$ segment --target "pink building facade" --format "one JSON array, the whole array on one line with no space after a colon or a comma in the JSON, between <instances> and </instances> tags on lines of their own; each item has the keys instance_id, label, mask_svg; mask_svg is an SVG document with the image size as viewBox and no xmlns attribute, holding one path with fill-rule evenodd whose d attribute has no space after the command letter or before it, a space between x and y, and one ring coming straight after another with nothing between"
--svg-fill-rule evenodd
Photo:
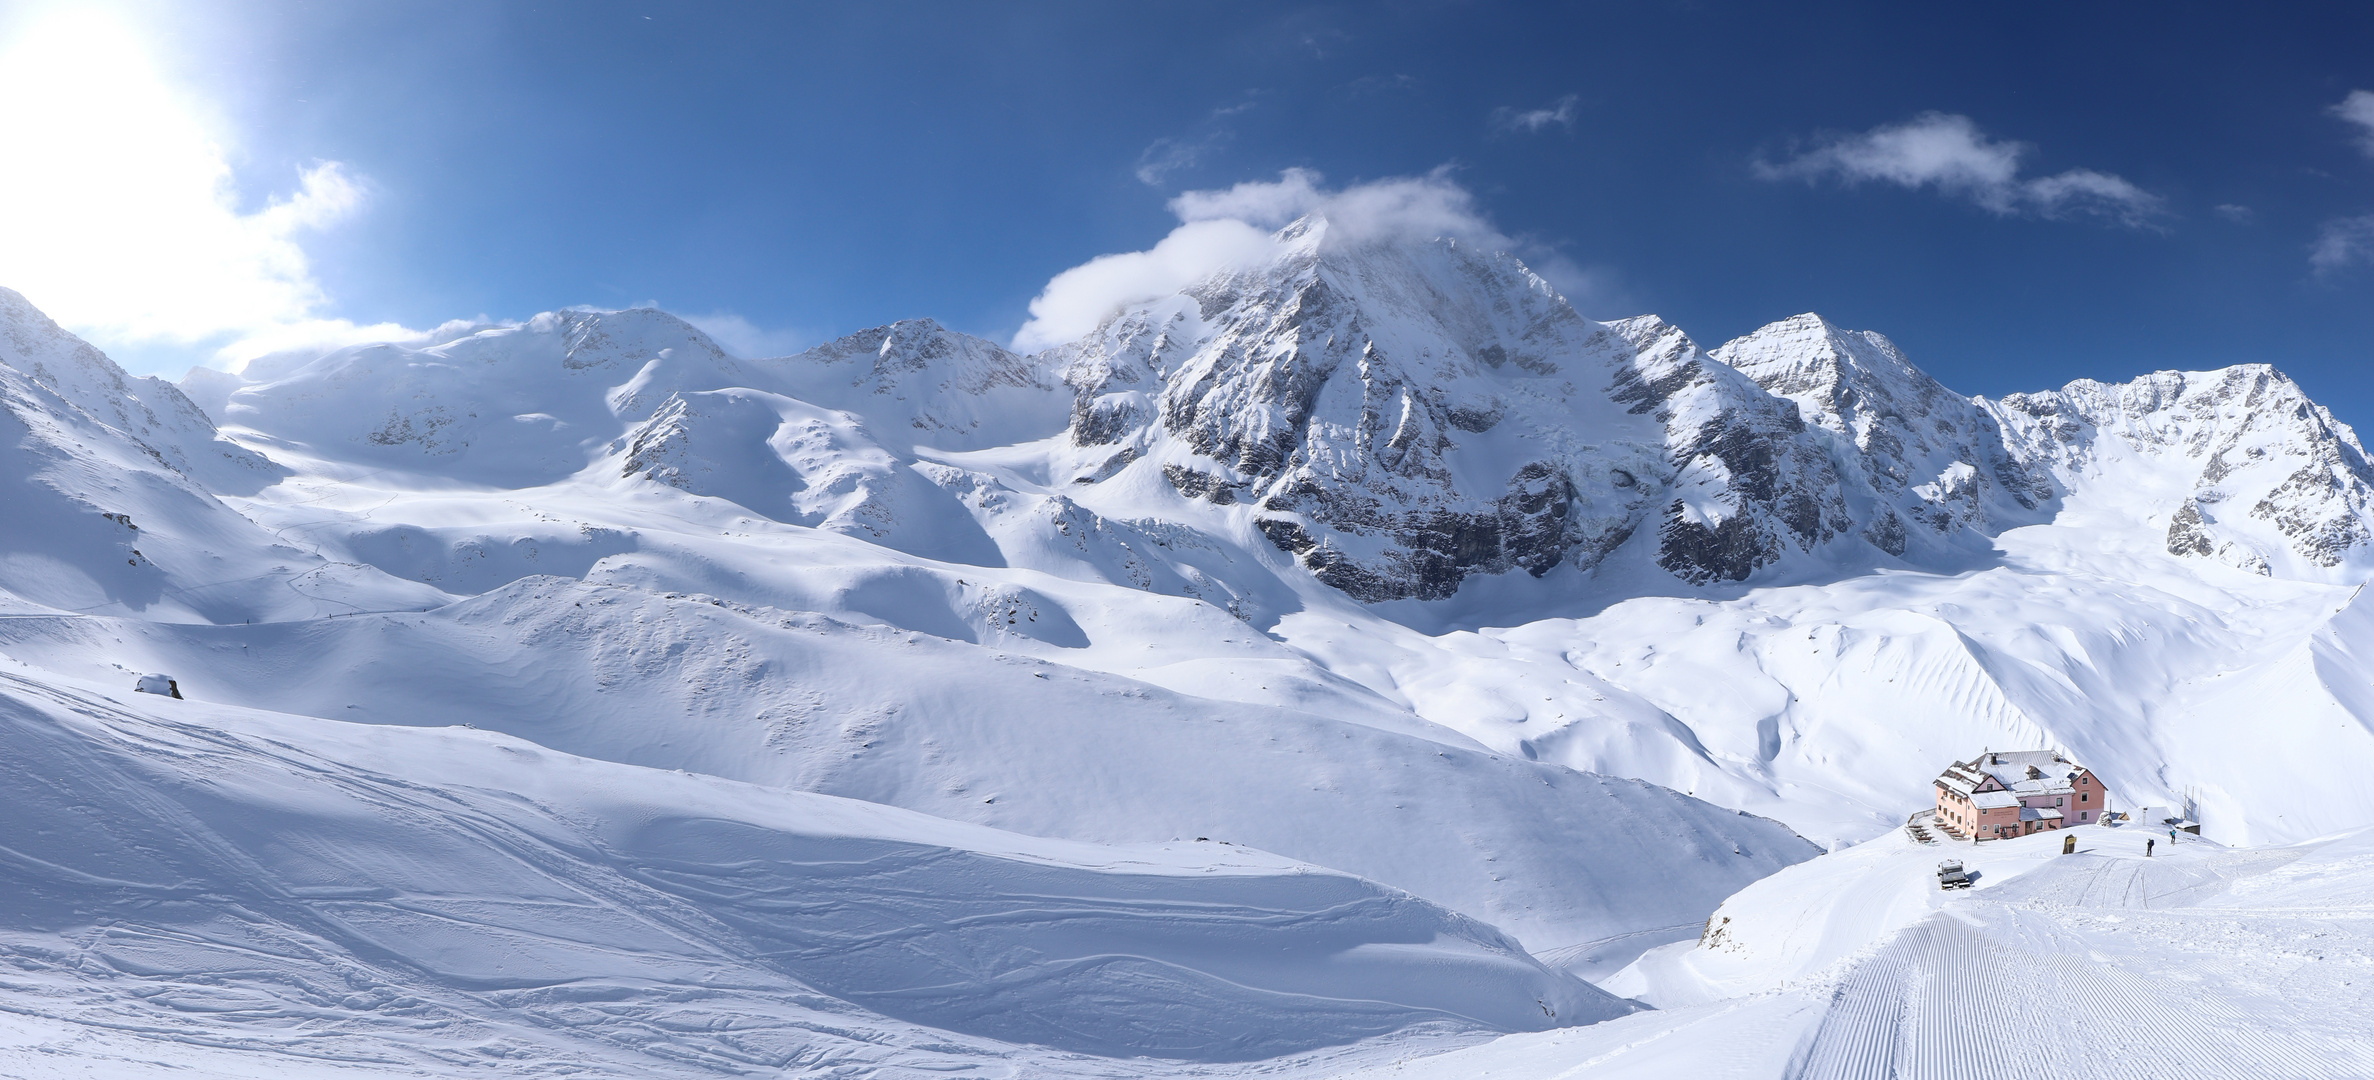
<instances>
[{"instance_id":1,"label":"pink building facade","mask_svg":"<svg viewBox=\"0 0 2374 1080\"><path fill-rule=\"evenodd\" d=\"M1953 835L1978 841L1996 840L2075 825L2100 823L2108 808L2109 792L2091 772L2053 751L1989 752L1966 762L1953 762L1935 781L1937 822Z\"/></svg>"}]
</instances>

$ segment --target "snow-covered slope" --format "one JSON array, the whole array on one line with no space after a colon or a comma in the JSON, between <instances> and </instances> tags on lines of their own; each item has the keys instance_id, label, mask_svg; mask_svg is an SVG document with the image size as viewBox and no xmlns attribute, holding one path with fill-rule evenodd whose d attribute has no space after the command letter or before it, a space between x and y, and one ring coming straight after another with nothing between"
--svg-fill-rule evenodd
<instances>
[{"instance_id":1,"label":"snow-covered slope","mask_svg":"<svg viewBox=\"0 0 2374 1080\"><path fill-rule=\"evenodd\" d=\"M739 365L699 331L671 315L648 308L623 311L545 313L521 325L496 327L421 349L383 343L353 346L299 364L299 356L247 373L252 381L229 394L219 420L267 435L266 448L471 484L520 488L565 477L585 467L590 456L619 436L626 424L652 415L675 389L749 385Z\"/></svg>"},{"instance_id":2,"label":"snow-covered slope","mask_svg":"<svg viewBox=\"0 0 2374 1080\"><path fill-rule=\"evenodd\" d=\"M2230 849L2188 836L2091 826L2073 829L2079 852L2061 856L2062 835L2041 835L1985 845L1919 846L1899 832L1792 868L1726 902L1700 938L1653 953L1609 983L1667 1007L1579 1030L1515 1036L1412 1063L1344 1072L1345 1077L1933 1077L2356 1077L2374 1070L2374 832L2273 849ZM1934 867L1950 856L1978 871L1974 889L1946 894L1934 886Z\"/></svg>"},{"instance_id":3,"label":"snow-covered slope","mask_svg":"<svg viewBox=\"0 0 2374 1080\"><path fill-rule=\"evenodd\" d=\"M265 1061L314 1058L432 1067L464 1039L497 1058L674 1074L828 1061L874 1044L919 1071L972 1059L1031 1056L1018 1042L1102 1055L1221 1060L1261 1057L1401 1030L1530 1030L1621 1015L1632 1006L1542 966L1490 927L1367 881L1247 849L1197 842L1118 848L1024 837L868 803L576 758L492 734L333 723L82 687L0 671L0 811L13 823L0 928L11 959L8 1010L181 1042L244 1045ZM974 1036L952 1047L916 1024Z\"/></svg>"},{"instance_id":4,"label":"snow-covered slope","mask_svg":"<svg viewBox=\"0 0 2374 1080\"><path fill-rule=\"evenodd\" d=\"M0 491L0 601L74 611L109 611L168 621L211 621L318 616L342 611L424 606L446 598L427 586L395 580L371 567L327 561L311 550L289 545L224 504L218 497L251 494L286 472L254 451L219 437L208 417L169 383L153 378L132 379L101 353L57 326L13 291L0 291Z\"/></svg>"},{"instance_id":5,"label":"snow-covered slope","mask_svg":"<svg viewBox=\"0 0 2374 1080\"><path fill-rule=\"evenodd\" d=\"M1267 849L1397 886L1490 922L1542 951L1661 931L1813 850L1782 827L1636 781L1589 775L1276 707L1235 706L905 630L851 625L821 616L534 577L436 612L249 627L175 628L126 621L17 619L0 622L0 653L98 679L114 673L94 658L182 674L184 694L294 713L391 724L474 724L582 756L857 798L1028 833L1121 843L1208 838Z\"/></svg>"}]
</instances>

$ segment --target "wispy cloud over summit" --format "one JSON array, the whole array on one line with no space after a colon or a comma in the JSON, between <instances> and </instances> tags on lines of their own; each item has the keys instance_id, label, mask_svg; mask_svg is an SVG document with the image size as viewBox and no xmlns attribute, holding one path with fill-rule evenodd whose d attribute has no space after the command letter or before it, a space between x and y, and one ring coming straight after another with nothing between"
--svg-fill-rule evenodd
<instances>
[{"instance_id":1,"label":"wispy cloud over summit","mask_svg":"<svg viewBox=\"0 0 2374 1080\"><path fill-rule=\"evenodd\" d=\"M1226 188L1182 192L1168 203L1180 224L1150 249L1102 255L1055 275L1029 305L1030 318L1013 339L1017 349L1036 350L1076 340L1125 306L1171 294L1223 268L1255 262L1275 254L1272 232L1308 214L1326 218L1330 237L1357 243L1450 237L1485 248L1514 251L1573 300L1594 305L1607 301L1614 288L1605 273L1582 268L1551 247L1502 232L1486 217L1471 191L1455 182L1447 165L1418 176L1400 176L1331 189L1317 171L1290 168L1273 180L1242 182Z\"/></svg>"},{"instance_id":2,"label":"wispy cloud over summit","mask_svg":"<svg viewBox=\"0 0 2374 1080\"><path fill-rule=\"evenodd\" d=\"M1800 179L1812 184L1830 178L1851 186L1875 181L1912 189L1929 188L1952 197L1964 198L1995 214L2055 217L2083 214L2106 217L2129 226L2147 226L2164 211L2160 198L2116 175L2080 167L2043 177L2022 177L2021 160L2032 148L2021 142L1989 139L1969 117L1930 111L1902 124L1880 126L1862 134L1830 136L1783 162L1754 162L1755 174L1766 180Z\"/></svg>"}]
</instances>

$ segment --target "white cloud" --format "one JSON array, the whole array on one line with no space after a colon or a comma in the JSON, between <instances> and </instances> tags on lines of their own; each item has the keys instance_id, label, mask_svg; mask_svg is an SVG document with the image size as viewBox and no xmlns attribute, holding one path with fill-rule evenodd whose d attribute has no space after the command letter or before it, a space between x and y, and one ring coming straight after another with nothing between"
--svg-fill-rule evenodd
<instances>
[{"instance_id":1,"label":"white cloud","mask_svg":"<svg viewBox=\"0 0 2374 1080\"><path fill-rule=\"evenodd\" d=\"M1036 351L1082 337L1123 306L1172 294L1221 267L1257 260L1267 254L1273 245L1268 231L1238 220L1209 220L1184 223L1149 250L1105 255L1057 274L1029 304L1030 320L1017 332L1012 345L1022 351Z\"/></svg>"},{"instance_id":2,"label":"white cloud","mask_svg":"<svg viewBox=\"0 0 2374 1080\"><path fill-rule=\"evenodd\" d=\"M1273 231L1305 215L1320 214L1329 221L1330 237L1353 241L1454 237L1487 247L1510 250L1518 245L1491 225L1476 206L1473 194L1450 179L1449 167L1441 167L1422 176L1388 178L1333 191L1324 187L1322 175L1306 169L1288 169L1275 181L1242 182L1227 189L1184 192L1169 202L1170 209L1184 223L1231 220Z\"/></svg>"},{"instance_id":3,"label":"white cloud","mask_svg":"<svg viewBox=\"0 0 2374 1080\"><path fill-rule=\"evenodd\" d=\"M736 356L747 358L762 358L786 356L798 352L811 341L809 337L793 330L762 328L737 313L718 311L704 314L687 314L680 317L705 333Z\"/></svg>"},{"instance_id":4,"label":"white cloud","mask_svg":"<svg viewBox=\"0 0 2374 1080\"><path fill-rule=\"evenodd\" d=\"M2374 156L2374 92L2358 89L2352 91L2340 102L2330 107L2329 112L2360 129L2357 136L2361 150L2370 156Z\"/></svg>"},{"instance_id":5,"label":"white cloud","mask_svg":"<svg viewBox=\"0 0 2374 1080\"><path fill-rule=\"evenodd\" d=\"M294 190L267 199L263 208L242 213L218 122L198 103L160 77L137 34L106 13L62 7L30 24L0 55L0 146L8 146L8 164L0 170L0 282L18 289L55 318L103 345L208 345L225 341L220 360L269 351L272 342L301 338L374 338L405 331L396 326L361 327L325 315L326 300L302 245L305 235L350 219L366 201L366 184L338 162L318 162L297 172Z\"/></svg>"},{"instance_id":6,"label":"white cloud","mask_svg":"<svg viewBox=\"0 0 2374 1080\"><path fill-rule=\"evenodd\" d=\"M1162 187L1173 173L1205 162L1234 138L1234 132L1228 123L1231 118L1256 108L1255 91L1248 91L1245 98L1236 103L1216 108L1209 113L1191 134L1156 139L1141 152L1133 174L1149 187Z\"/></svg>"},{"instance_id":7,"label":"white cloud","mask_svg":"<svg viewBox=\"0 0 2374 1080\"><path fill-rule=\"evenodd\" d=\"M1915 189L1931 187L1945 194L1968 199L1987 210L2002 215L2029 214L2052 218L2079 212L2108 217L2132 226L2148 225L2161 211L2161 199L2116 175L2081 168L2043 177L2021 179L2020 159L2031 149L2023 143L1988 139L1968 117L1931 112L1906 123L1879 127L1862 134L1827 138L1809 150L1777 165L1760 161L1753 165L1758 176L1770 180L1835 178L1851 186L1876 181Z\"/></svg>"},{"instance_id":8,"label":"white cloud","mask_svg":"<svg viewBox=\"0 0 2374 1080\"><path fill-rule=\"evenodd\" d=\"M1223 268L1258 262L1276 253L1272 233L1295 220L1314 214L1326 218L1328 244L1454 238L1480 247L1517 252L1572 299L1581 291L1589 304L1612 295L1607 273L1585 270L1552 249L1503 234L1480 213L1472 193L1451 180L1447 166L1417 177L1396 177L1330 190L1317 172L1289 168L1277 180L1239 183L1229 188L1183 192L1168 203L1181 224L1149 250L1101 256L1056 275L1029 305L1030 318L1013 339L1015 348L1033 351L1076 340L1128 305L1170 295Z\"/></svg>"},{"instance_id":9,"label":"white cloud","mask_svg":"<svg viewBox=\"0 0 2374 1080\"><path fill-rule=\"evenodd\" d=\"M2335 272L2360 263L2374 263L2374 215L2329 220L2321 226L2317 240L2311 245L2309 262L2319 275Z\"/></svg>"},{"instance_id":10,"label":"white cloud","mask_svg":"<svg viewBox=\"0 0 2374 1080\"><path fill-rule=\"evenodd\" d=\"M1554 124L1571 129L1578 99L1576 95L1569 94L1552 103L1549 107L1525 110L1504 106L1493 110L1490 117L1492 129L1504 132L1536 133Z\"/></svg>"},{"instance_id":11,"label":"white cloud","mask_svg":"<svg viewBox=\"0 0 2374 1080\"><path fill-rule=\"evenodd\" d=\"M2218 204L2212 208L2215 213L2229 221L2239 224L2247 224L2255 218L2255 212L2251 207L2239 204Z\"/></svg>"},{"instance_id":12,"label":"white cloud","mask_svg":"<svg viewBox=\"0 0 2374 1080\"><path fill-rule=\"evenodd\" d=\"M1225 138L1224 133L1214 132L1197 139L1184 139L1169 137L1158 138L1141 152L1134 174L1139 181L1151 187L1161 187L1172 172L1194 166Z\"/></svg>"}]
</instances>

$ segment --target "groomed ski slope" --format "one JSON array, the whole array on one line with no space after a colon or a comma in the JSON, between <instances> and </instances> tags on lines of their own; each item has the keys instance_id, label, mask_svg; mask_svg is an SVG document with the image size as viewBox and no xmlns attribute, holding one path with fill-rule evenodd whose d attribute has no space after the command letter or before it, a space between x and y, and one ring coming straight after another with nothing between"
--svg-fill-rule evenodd
<instances>
[{"instance_id":1,"label":"groomed ski slope","mask_svg":"<svg viewBox=\"0 0 2374 1080\"><path fill-rule=\"evenodd\" d=\"M1081 1057L1245 1060L1398 1032L1402 1038L1532 1029L1621 1015L1635 1006L1544 967L1496 930L1395 889L1271 854L1210 842L1114 847L1032 838L857 801L573 757L493 733L322 722L55 681L0 664L0 819L9 822L0 908L2 1075L25 1076L43 1062L181 1061L206 1048L243 1050L242 1076L353 1066L409 1074L726 1075L859 1067L869 1076L911 1076L986 1068L1012 1075L1130 1075L1152 1066Z\"/></svg>"},{"instance_id":2,"label":"groomed ski slope","mask_svg":"<svg viewBox=\"0 0 2374 1080\"><path fill-rule=\"evenodd\" d=\"M1655 949L1604 985L1664 1008L1587 1028L1512 1037L1418 1061L1343 1073L1347 1079L1692 1077L1953 1080L2030 1076L2062 1078L2356 1077L2374 1074L2374 830L2280 848L2232 849L2187 835L2172 844L2165 831L2091 826L1996 843L1920 845L1899 832L1785 870L1726 901L1702 941ZM1946 893L1933 884L1936 863L1957 857L1978 872L1973 889ZM2078 837L2077 854L2059 854L2066 835Z\"/></svg>"}]
</instances>

